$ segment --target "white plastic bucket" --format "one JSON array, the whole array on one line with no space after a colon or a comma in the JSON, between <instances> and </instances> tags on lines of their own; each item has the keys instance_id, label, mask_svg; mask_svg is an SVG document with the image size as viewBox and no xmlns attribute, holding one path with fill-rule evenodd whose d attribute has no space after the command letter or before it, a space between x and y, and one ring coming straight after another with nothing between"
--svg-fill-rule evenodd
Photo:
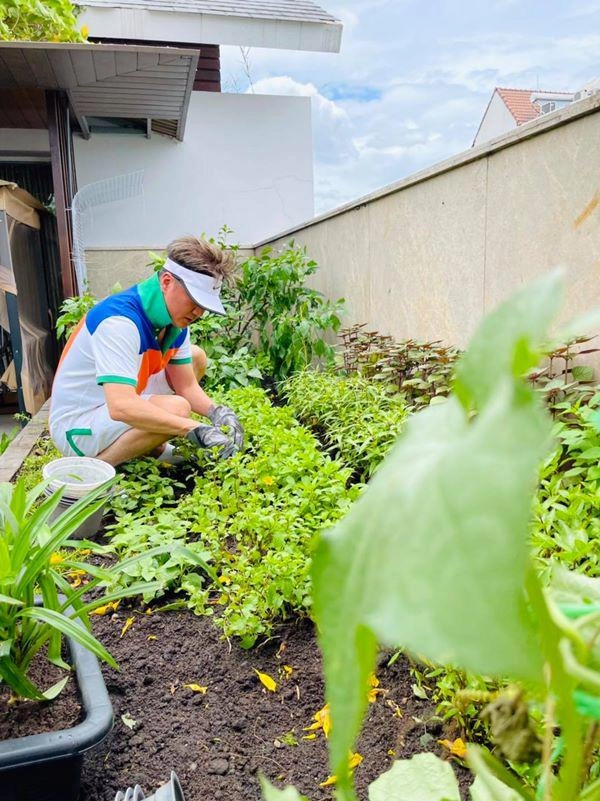
<instances>
[{"instance_id":1,"label":"white plastic bucket","mask_svg":"<svg viewBox=\"0 0 600 801\"><path fill-rule=\"evenodd\" d=\"M115 471L112 466L101 460L88 457L63 457L50 462L43 466L43 477L50 482L45 490L46 495L50 497L58 488L64 488L63 495L59 504L51 516L50 520L54 520L73 505L77 500L87 495L101 485L115 476ZM103 504L94 514L90 516L73 532L72 537L77 539L93 537L98 531L102 520L105 504ZM110 488L107 492L106 499L110 493Z\"/></svg>"}]
</instances>

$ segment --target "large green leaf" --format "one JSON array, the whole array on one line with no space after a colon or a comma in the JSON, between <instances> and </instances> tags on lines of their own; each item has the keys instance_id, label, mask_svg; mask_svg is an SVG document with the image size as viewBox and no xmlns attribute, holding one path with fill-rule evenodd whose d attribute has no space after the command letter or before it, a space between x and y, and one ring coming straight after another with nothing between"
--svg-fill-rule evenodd
<instances>
[{"instance_id":1,"label":"large green leaf","mask_svg":"<svg viewBox=\"0 0 600 801\"><path fill-rule=\"evenodd\" d=\"M535 345L543 339L559 293L556 275L519 293L482 324L459 370L460 403L457 396L415 415L365 493L343 521L321 539L313 561L314 609L320 628L328 697L332 714L331 759L341 798L353 797L346 759L364 712L368 674L372 668L377 640L392 647L400 645L437 663L455 665L485 675L507 675L533 682L541 682L542 656L536 628L528 609L523 585L530 570L527 540L530 506L539 462L550 440L550 420L520 376L535 362Z\"/></svg>"},{"instance_id":2,"label":"large green leaf","mask_svg":"<svg viewBox=\"0 0 600 801\"><path fill-rule=\"evenodd\" d=\"M459 786L451 766L429 752L416 755L409 760L396 761L390 769L381 775L369 786L368 795L369 801L460 801Z\"/></svg>"},{"instance_id":3,"label":"large green leaf","mask_svg":"<svg viewBox=\"0 0 600 801\"><path fill-rule=\"evenodd\" d=\"M457 366L455 388L458 396L467 408L482 408L494 391L499 382L508 377L522 376L538 363L540 356L539 347L546 338L549 325L560 307L563 293L560 271L556 271L521 290L482 320L467 351Z\"/></svg>"},{"instance_id":4,"label":"large green leaf","mask_svg":"<svg viewBox=\"0 0 600 801\"><path fill-rule=\"evenodd\" d=\"M326 676L334 726L331 742L334 773L342 772L363 708L367 678L372 666L376 639L390 646L401 645L438 663L453 664L486 675L508 675L539 681L542 661L535 627L528 616L523 588L529 562L526 538L536 468L549 436L550 424L531 398L506 383L485 411L470 425L461 406L454 399L414 416L405 433L350 514L320 541L313 563L315 613L320 626Z\"/></svg>"},{"instance_id":5,"label":"large green leaf","mask_svg":"<svg viewBox=\"0 0 600 801\"><path fill-rule=\"evenodd\" d=\"M264 801L306 801L306 798L298 793L296 789L290 786L282 790L275 788L262 774L259 778Z\"/></svg>"},{"instance_id":6,"label":"large green leaf","mask_svg":"<svg viewBox=\"0 0 600 801\"><path fill-rule=\"evenodd\" d=\"M534 801L535 796L531 791L520 784L514 775L496 761L494 757L483 749L473 746L469 746L468 753L468 760L469 766L476 774L476 778L470 789L472 801ZM507 779L508 784L501 780L495 771L499 771L503 778Z\"/></svg>"}]
</instances>

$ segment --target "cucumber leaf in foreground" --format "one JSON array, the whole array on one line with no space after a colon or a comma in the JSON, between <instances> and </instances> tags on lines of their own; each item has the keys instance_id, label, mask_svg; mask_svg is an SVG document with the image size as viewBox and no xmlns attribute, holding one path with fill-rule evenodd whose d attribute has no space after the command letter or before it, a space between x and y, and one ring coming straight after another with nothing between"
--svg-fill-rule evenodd
<instances>
[{"instance_id":1,"label":"cucumber leaf in foreground","mask_svg":"<svg viewBox=\"0 0 600 801\"><path fill-rule=\"evenodd\" d=\"M353 798L347 760L364 711L368 676L373 667L377 642L393 647L400 645L439 664L453 664L484 675L508 675L534 683L542 681L542 658L537 628L529 613L524 586L531 571L527 541L528 524L538 465L550 441L551 422L521 376L537 362L536 346L544 339L558 290L556 275L527 288L484 321L458 373L459 394L414 416L368 488L346 517L319 541L313 564L314 607L319 629L333 728L330 740L332 771L338 778L339 798Z\"/></svg>"}]
</instances>

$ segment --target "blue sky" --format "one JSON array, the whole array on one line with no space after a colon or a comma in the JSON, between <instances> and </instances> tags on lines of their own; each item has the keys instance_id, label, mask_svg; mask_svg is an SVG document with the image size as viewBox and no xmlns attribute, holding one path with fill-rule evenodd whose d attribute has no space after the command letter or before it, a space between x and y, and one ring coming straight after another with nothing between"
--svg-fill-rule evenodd
<instances>
[{"instance_id":1,"label":"blue sky","mask_svg":"<svg viewBox=\"0 0 600 801\"><path fill-rule=\"evenodd\" d=\"M320 213L399 180L470 147L481 118L495 86L574 92L600 74L600 0L420 0L322 0L319 4L345 24L340 54L330 54L250 49L247 70L238 47L221 47L223 90L249 92L248 71L255 93L311 96L312 102L316 213Z\"/></svg>"}]
</instances>

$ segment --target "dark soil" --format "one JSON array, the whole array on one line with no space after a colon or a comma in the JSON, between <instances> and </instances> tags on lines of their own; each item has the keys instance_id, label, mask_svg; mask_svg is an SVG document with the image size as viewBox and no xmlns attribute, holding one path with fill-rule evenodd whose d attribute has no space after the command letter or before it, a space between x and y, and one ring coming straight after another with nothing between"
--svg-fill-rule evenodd
<instances>
[{"instance_id":1,"label":"dark soil","mask_svg":"<svg viewBox=\"0 0 600 801\"><path fill-rule=\"evenodd\" d=\"M0 684L0 741L23 736L28 734L49 732L61 728L70 728L80 722L83 716L83 712L75 679L73 674L58 697L50 703L16 699L5 684ZM46 691L56 682L65 677L64 671L47 662L45 655L39 654L32 664L28 677L41 691ZM69 656L66 652L62 657L68 661Z\"/></svg>"},{"instance_id":2,"label":"dark soil","mask_svg":"<svg viewBox=\"0 0 600 801\"><path fill-rule=\"evenodd\" d=\"M333 797L333 787L319 787L328 776L326 740L321 730L314 739L305 739L314 714L325 705L320 656L311 623L300 621L260 648L247 652L224 640L210 619L184 612L151 613L131 612L95 619L94 632L121 664L119 673L105 666L103 671L115 711L115 728L102 745L85 756L82 801L113 801L116 792L139 783L148 796L169 779L171 769L177 773L188 801L259 801L258 773L262 773L279 787L292 783L312 801L324 801ZM414 697L407 662L401 658L387 668L389 654L381 657L377 673L383 691L368 709L367 719L356 748L364 759L354 772L360 798L367 799L367 786L397 758L405 758L426 749L444 755L437 741L453 733L443 732L428 702ZM254 670L268 674L278 682L275 693L265 690ZM188 682L208 688L205 695L182 686ZM455 765L462 785L467 788L469 774ZM134 616L134 625L121 637L122 628L128 616ZM285 679L284 664L293 668L290 678ZM124 723L123 717L136 721L132 729Z\"/></svg>"}]
</instances>

